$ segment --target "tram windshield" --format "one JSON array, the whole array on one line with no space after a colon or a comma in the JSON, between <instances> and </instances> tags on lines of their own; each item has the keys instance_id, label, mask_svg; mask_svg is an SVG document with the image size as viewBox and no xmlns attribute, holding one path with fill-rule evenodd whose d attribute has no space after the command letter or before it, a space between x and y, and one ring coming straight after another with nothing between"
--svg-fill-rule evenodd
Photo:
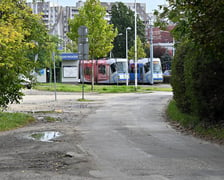
<instances>
[{"instance_id":1,"label":"tram windshield","mask_svg":"<svg viewBox=\"0 0 224 180\"><path fill-rule=\"evenodd\" d=\"M125 62L117 62L117 72L125 72L126 70L126 66Z\"/></svg>"},{"instance_id":2,"label":"tram windshield","mask_svg":"<svg viewBox=\"0 0 224 180\"><path fill-rule=\"evenodd\" d=\"M161 72L162 71L160 63L156 61L154 61L153 64L153 72Z\"/></svg>"}]
</instances>

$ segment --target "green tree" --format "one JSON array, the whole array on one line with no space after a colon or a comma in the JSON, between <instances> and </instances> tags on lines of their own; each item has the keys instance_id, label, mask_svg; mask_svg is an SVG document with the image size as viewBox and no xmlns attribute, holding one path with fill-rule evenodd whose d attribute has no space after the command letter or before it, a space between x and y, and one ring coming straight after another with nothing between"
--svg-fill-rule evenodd
<instances>
[{"instance_id":1,"label":"green tree","mask_svg":"<svg viewBox=\"0 0 224 180\"><path fill-rule=\"evenodd\" d=\"M28 75L35 66L34 57L31 61L29 58L30 54L37 46L38 41L42 40L42 35L45 34L46 36L46 29L41 21L39 16L33 15L30 9L26 6L25 1L21 0L1 0L0 3L0 78L0 108L5 108L10 103L17 102L17 104L23 95L20 90L22 87L20 84L21 80L19 77L20 74ZM38 30L43 31L37 35L36 33Z\"/></svg>"},{"instance_id":2,"label":"green tree","mask_svg":"<svg viewBox=\"0 0 224 180\"><path fill-rule=\"evenodd\" d=\"M73 19L69 21L70 31L68 35L72 40L77 41L78 39L78 28L83 25L87 27L88 28L89 50L89 54L91 58L97 58L104 57L110 52L113 47L112 43L117 33L116 29L114 29L113 25L108 23L104 18L105 18L106 12L105 8L101 5L99 0L87 0L84 5L84 6L79 9L79 15L75 15L74 19Z\"/></svg>"},{"instance_id":3,"label":"green tree","mask_svg":"<svg viewBox=\"0 0 224 180\"><path fill-rule=\"evenodd\" d=\"M140 38L137 36L137 59L143 58L147 57L146 56L143 45ZM129 49L131 50L128 52L129 59L135 59L135 46L133 46Z\"/></svg>"},{"instance_id":4,"label":"green tree","mask_svg":"<svg viewBox=\"0 0 224 180\"><path fill-rule=\"evenodd\" d=\"M176 26L173 31L173 36L179 44L177 46L177 53L174 58L172 69L172 73L174 96L178 106L181 110L198 116L202 122L217 123L223 122L224 114L223 110L224 106L224 98L223 94L224 88L224 82L222 78L224 75L224 67L223 58L224 54L223 50L224 46L224 35L223 31L224 23L223 19L224 13L224 4L223 0L192 1L184 0L177 1L169 0L169 7L164 7L162 13L156 12L163 25L165 21L162 21L167 17L176 24ZM177 85L181 83L181 87ZM187 103L183 102L187 99ZM181 79L180 76L181 71Z\"/></svg>"},{"instance_id":5,"label":"green tree","mask_svg":"<svg viewBox=\"0 0 224 180\"><path fill-rule=\"evenodd\" d=\"M101 4L99 0L87 0L84 5L84 6L79 9L79 15L76 15L73 19L69 21L70 28L70 32L68 33L68 37L73 40L77 42L79 36L78 33L78 28L83 25L87 27L88 29L89 51L89 55L91 59L106 57L108 53L112 50L113 46L112 42L117 34L117 31L112 24L110 24L104 19L106 14L106 10ZM94 68L92 65L92 91L94 88Z\"/></svg>"},{"instance_id":6,"label":"green tree","mask_svg":"<svg viewBox=\"0 0 224 180\"><path fill-rule=\"evenodd\" d=\"M131 27L131 30L128 30L128 43L129 47L132 47L134 45L134 41L135 37L134 38L135 21L135 17L134 12L123 3L121 2L117 2L119 3L114 4L111 9L111 24L115 24L114 25L117 29L120 35L122 32L122 35L121 36L117 36L114 41L114 47L112 51L115 58L116 57L125 58L126 56L126 29L127 27ZM145 32L145 26L138 16L137 17L137 34L143 43L147 42L146 41Z\"/></svg>"},{"instance_id":7,"label":"green tree","mask_svg":"<svg viewBox=\"0 0 224 180\"><path fill-rule=\"evenodd\" d=\"M52 70L54 66L53 56L54 54L54 57L56 68L59 67L60 67L61 58L60 55L61 51L58 48L61 41L58 37L59 36L50 35L49 36L46 42L45 43L45 49L46 50L42 51L43 55L43 59L39 59L38 57L38 63L37 70L39 70L41 68L45 68L49 69L50 75L50 82L52 82L53 75L52 72L53 72ZM58 78L57 80L59 80Z\"/></svg>"},{"instance_id":8,"label":"green tree","mask_svg":"<svg viewBox=\"0 0 224 180\"><path fill-rule=\"evenodd\" d=\"M78 52L78 47L77 43L73 41L68 41L70 42L66 43L66 51L69 52Z\"/></svg>"}]
</instances>

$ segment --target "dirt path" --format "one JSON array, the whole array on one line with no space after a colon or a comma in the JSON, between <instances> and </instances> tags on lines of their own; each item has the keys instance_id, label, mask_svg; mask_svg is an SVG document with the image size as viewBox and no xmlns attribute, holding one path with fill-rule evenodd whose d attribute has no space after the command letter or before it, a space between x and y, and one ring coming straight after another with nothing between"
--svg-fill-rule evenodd
<instances>
[{"instance_id":1,"label":"dirt path","mask_svg":"<svg viewBox=\"0 0 224 180\"><path fill-rule=\"evenodd\" d=\"M89 177L89 171L95 167L91 160L91 156L84 150L80 147L81 136L76 128L82 119L89 114L94 113L95 110L103 104L103 99L102 95L94 94L87 94L86 99L95 100L88 102L80 102L76 100L81 97L81 93L57 93L57 101L54 101L54 93L48 92L41 92L34 90L25 90L26 96L21 104L13 104L8 109L9 112L22 112L31 113L37 120L36 122L28 126L10 131L0 133L0 179L30 179L32 176L32 179L47 179L52 177L52 173L58 172L54 177L60 179L65 179L71 176L78 176ZM32 133L49 132L60 132L62 136L53 140L52 142L42 142L28 138ZM48 122L49 116L58 120L54 122Z\"/></svg>"}]
</instances>

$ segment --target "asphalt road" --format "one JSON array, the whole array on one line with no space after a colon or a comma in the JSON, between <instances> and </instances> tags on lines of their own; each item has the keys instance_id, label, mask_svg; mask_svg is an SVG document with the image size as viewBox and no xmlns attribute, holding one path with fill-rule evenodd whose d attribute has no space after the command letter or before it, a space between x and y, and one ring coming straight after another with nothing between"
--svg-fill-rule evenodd
<instances>
[{"instance_id":1,"label":"asphalt road","mask_svg":"<svg viewBox=\"0 0 224 180\"><path fill-rule=\"evenodd\" d=\"M93 155L98 168L90 173L96 177L106 179L130 179L137 180L141 179L148 180L202 180L219 180L224 179L224 147L220 146L203 141L190 136L182 134L171 128L164 118L164 111L168 101L171 97L170 93L157 92L150 94L132 94L120 95L111 99L105 103L103 107L99 109L93 114L83 121L79 127L81 132L83 132L83 139L82 145L86 150Z\"/></svg>"},{"instance_id":2,"label":"asphalt road","mask_svg":"<svg viewBox=\"0 0 224 180\"><path fill-rule=\"evenodd\" d=\"M69 116L63 116L67 119L54 125L54 129L64 133L63 141L51 144L52 149L57 146L57 151L65 152L71 149L79 149L79 158L83 158L85 163L74 166L66 166L70 171L61 171L55 172L38 169L28 169L22 176L18 169L10 176L14 179L45 179L92 180L96 179L109 180L224 180L224 146L213 144L181 133L172 128L166 120L164 111L168 102L172 97L172 93L168 92L139 93L123 94L87 94L87 99L95 100L91 103L86 102L76 107L77 102L72 101L80 96L80 94L58 94L58 102L54 102L54 98L53 94L37 95L35 91L29 91L21 105L14 105L8 110L15 111L36 111L44 109L62 109L64 115L70 112ZM76 112L81 111L82 116L72 122L73 116L72 112ZM4 173L1 169L0 163L0 177L6 178L11 172ZM80 141L74 141L77 135ZM22 133L17 130L15 134ZM67 139L66 136L72 136ZM44 129L46 125L41 128ZM7 136L7 133L3 135Z\"/></svg>"}]
</instances>

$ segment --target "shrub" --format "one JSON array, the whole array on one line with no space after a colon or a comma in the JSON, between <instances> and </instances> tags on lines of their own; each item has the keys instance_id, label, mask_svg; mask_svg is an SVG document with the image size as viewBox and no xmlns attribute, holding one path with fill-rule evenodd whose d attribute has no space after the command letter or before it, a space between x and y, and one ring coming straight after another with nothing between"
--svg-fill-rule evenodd
<instances>
[{"instance_id":1,"label":"shrub","mask_svg":"<svg viewBox=\"0 0 224 180\"><path fill-rule=\"evenodd\" d=\"M190 112L189 106L190 104L190 102L186 95L186 91L185 76L184 71L185 73L185 67L184 62L185 64L186 55L188 51L188 48L187 43L182 43L184 44L179 45L175 56L173 60L172 67L172 75L171 84L173 88L174 98L176 102L178 109L179 107L181 111L187 113L185 112Z\"/></svg>"}]
</instances>

